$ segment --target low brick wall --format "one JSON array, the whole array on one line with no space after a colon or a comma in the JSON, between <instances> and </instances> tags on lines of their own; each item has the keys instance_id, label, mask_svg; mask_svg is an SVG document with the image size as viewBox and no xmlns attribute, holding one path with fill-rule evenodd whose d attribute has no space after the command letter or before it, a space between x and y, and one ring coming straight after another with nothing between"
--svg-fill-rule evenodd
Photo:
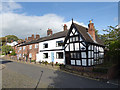
<instances>
[{"instance_id":1,"label":"low brick wall","mask_svg":"<svg viewBox=\"0 0 120 90\"><path fill-rule=\"evenodd\" d=\"M67 65L64 67L60 69L73 73L83 76L90 77L91 78L103 80L107 80L108 78L108 77L107 73L93 72L93 69L96 67L85 67L73 66Z\"/></svg>"}]
</instances>

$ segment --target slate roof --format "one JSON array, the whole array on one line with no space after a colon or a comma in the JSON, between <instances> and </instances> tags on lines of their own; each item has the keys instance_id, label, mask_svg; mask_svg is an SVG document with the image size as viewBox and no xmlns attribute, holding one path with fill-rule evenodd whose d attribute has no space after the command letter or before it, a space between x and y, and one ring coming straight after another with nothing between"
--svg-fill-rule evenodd
<instances>
[{"instance_id":1,"label":"slate roof","mask_svg":"<svg viewBox=\"0 0 120 90\"><path fill-rule=\"evenodd\" d=\"M72 23L83 37L84 38L86 42L95 43L96 44L103 45L104 47L104 42L103 44L102 40L99 39L97 35L95 35L96 37L96 42L91 38L87 32L88 30L88 28L82 26L75 23ZM62 31L51 35L49 36L43 37L36 40L33 40L29 42L26 42L19 46L23 46L27 45L41 42L50 40L59 38L66 37L68 33L69 30L65 30L67 31Z\"/></svg>"},{"instance_id":2,"label":"slate roof","mask_svg":"<svg viewBox=\"0 0 120 90\"><path fill-rule=\"evenodd\" d=\"M19 46L23 46L27 45L41 42L50 40L59 38L66 37L66 36L68 32L68 30L64 31L62 31L51 35L49 36L43 37L36 40L33 40L29 42L26 42L23 44Z\"/></svg>"}]
</instances>

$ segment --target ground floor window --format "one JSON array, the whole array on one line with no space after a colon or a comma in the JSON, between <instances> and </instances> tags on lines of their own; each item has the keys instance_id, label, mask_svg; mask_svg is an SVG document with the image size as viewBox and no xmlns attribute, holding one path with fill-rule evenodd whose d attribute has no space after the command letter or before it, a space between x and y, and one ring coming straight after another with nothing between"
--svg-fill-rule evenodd
<instances>
[{"instance_id":1,"label":"ground floor window","mask_svg":"<svg viewBox=\"0 0 120 90\"><path fill-rule=\"evenodd\" d=\"M75 65L75 60L71 60L71 65Z\"/></svg>"},{"instance_id":2,"label":"ground floor window","mask_svg":"<svg viewBox=\"0 0 120 90\"><path fill-rule=\"evenodd\" d=\"M32 58L32 54L30 52L29 57L30 58Z\"/></svg>"},{"instance_id":3,"label":"ground floor window","mask_svg":"<svg viewBox=\"0 0 120 90\"><path fill-rule=\"evenodd\" d=\"M63 52L56 52L56 58L59 59L63 59Z\"/></svg>"},{"instance_id":4,"label":"ground floor window","mask_svg":"<svg viewBox=\"0 0 120 90\"><path fill-rule=\"evenodd\" d=\"M43 59L44 59L48 58L48 53L43 53Z\"/></svg>"},{"instance_id":5,"label":"ground floor window","mask_svg":"<svg viewBox=\"0 0 120 90\"><path fill-rule=\"evenodd\" d=\"M76 65L81 65L81 60L76 60Z\"/></svg>"}]
</instances>

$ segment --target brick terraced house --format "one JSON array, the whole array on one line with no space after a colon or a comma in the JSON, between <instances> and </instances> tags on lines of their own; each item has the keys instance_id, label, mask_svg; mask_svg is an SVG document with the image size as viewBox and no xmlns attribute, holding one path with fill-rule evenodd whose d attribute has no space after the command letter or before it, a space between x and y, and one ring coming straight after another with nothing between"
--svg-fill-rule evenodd
<instances>
[{"instance_id":1,"label":"brick terraced house","mask_svg":"<svg viewBox=\"0 0 120 90\"><path fill-rule=\"evenodd\" d=\"M16 51L17 55L17 59L19 59L26 60L26 61L31 59L32 60L36 60L36 55L38 52L39 47L38 46L39 43L36 42L38 38L39 40L40 36L38 35L37 34L35 38L33 33L32 36L33 37L29 37L27 38L29 39L25 38L25 41L17 43L19 44L14 47Z\"/></svg>"}]
</instances>

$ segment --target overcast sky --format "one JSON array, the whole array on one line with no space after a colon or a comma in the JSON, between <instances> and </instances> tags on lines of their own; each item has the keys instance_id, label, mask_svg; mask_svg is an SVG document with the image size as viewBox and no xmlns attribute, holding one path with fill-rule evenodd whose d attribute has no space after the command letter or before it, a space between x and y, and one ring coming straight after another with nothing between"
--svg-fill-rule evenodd
<instances>
[{"instance_id":1,"label":"overcast sky","mask_svg":"<svg viewBox=\"0 0 120 90\"><path fill-rule=\"evenodd\" d=\"M118 24L118 3L116 2L88 2L82 3L84 2L74 2L76 3L70 2L46 2L6 2L6 3L4 2L0 8L0 25L2 25L1 29L2 28L2 36L9 35L15 35L23 39L26 37L30 36L32 34L39 34L41 37L46 36L47 32L46 34L48 28L52 29L54 34L55 33L61 31L63 31L63 25L66 24L67 24L68 28L70 27L71 23L71 19L73 18L75 22L79 24L85 26L83 27L88 27L89 20L92 19L96 29L100 31L98 32L101 34L105 33L102 30L107 28L108 25L114 26Z\"/></svg>"}]
</instances>

